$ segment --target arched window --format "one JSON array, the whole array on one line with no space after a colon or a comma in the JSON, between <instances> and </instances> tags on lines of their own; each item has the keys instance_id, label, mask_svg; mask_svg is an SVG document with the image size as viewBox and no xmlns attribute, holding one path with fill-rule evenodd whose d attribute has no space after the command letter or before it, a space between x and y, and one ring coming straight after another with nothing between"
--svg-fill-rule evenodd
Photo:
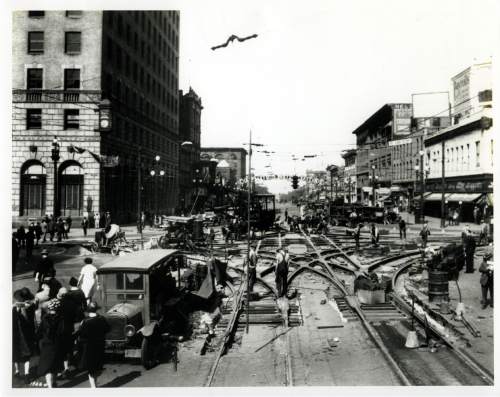
<instances>
[{"instance_id":1,"label":"arched window","mask_svg":"<svg viewBox=\"0 0 500 397\"><path fill-rule=\"evenodd\" d=\"M81 216L83 209L83 200L84 174L83 169L78 162L71 160L61 164L59 171L59 196L60 214L63 216Z\"/></svg>"},{"instance_id":2,"label":"arched window","mask_svg":"<svg viewBox=\"0 0 500 397\"><path fill-rule=\"evenodd\" d=\"M22 216L42 216L45 212L46 180L46 169L42 163L36 160L25 162L21 169L20 214Z\"/></svg>"}]
</instances>

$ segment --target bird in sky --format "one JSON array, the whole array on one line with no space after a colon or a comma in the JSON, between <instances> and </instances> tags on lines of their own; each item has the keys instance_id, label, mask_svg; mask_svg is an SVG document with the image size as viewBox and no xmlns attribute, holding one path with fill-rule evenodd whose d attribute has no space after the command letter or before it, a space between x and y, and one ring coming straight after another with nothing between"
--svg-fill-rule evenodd
<instances>
[{"instance_id":1,"label":"bird in sky","mask_svg":"<svg viewBox=\"0 0 500 397\"><path fill-rule=\"evenodd\" d=\"M233 42L235 40L239 40L237 41L241 42L254 38L258 37L257 33L249 36L241 38L235 35L231 35L224 44L218 45L210 48L213 50L217 50L215 49L227 47L229 43Z\"/></svg>"}]
</instances>

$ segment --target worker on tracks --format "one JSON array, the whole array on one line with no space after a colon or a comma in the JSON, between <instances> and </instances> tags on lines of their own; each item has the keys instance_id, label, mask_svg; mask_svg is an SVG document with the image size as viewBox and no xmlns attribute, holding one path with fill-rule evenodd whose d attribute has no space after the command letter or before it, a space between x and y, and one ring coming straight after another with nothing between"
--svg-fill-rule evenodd
<instances>
[{"instance_id":1,"label":"worker on tracks","mask_svg":"<svg viewBox=\"0 0 500 397\"><path fill-rule=\"evenodd\" d=\"M422 240L422 247L425 249L427 245L428 237L430 235L430 231L428 227L428 224L429 223L425 222L420 232L420 236Z\"/></svg>"},{"instance_id":2,"label":"worker on tracks","mask_svg":"<svg viewBox=\"0 0 500 397\"><path fill-rule=\"evenodd\" d=\"M258 257L254 246L251 246L248 254L247 263L248 268L249 286L249 291L253 293L253 289L256 279L256 268L258 260Z\"/></svg>"},{"instance_id":3,"label":"worker on tracks","mask_svg":"<svg viewBox=\"0 0 500 397\"><path fill-rule=\"evenodd\" d=\"M278 248L276 255L276 266L275 271L277 291L278 293L278 299L286 295L287 291L288 264L289 256L287 252L282 248Z\"/></svg>"},{"instance_id":4,"label":"worker on tracks","mask_svg":"<svg viewBox=\"0 0 500 397\"><path fill-rule=\"evenodd\" d=\"M360 239L361 231L363 227L363 223L359 223L356 227L353 232L353 236L355 241L355 250L358 251L359 251L360 247Z\"/></svg>"},{"instance_id":5,"label":"worker on tracks","mask_svg":"<svg viewBox=\"0 0 500 397\"><path fill-rule=\"evenodd\" d=\"M373 246L376 247L378 246L379 238L379 231L377 226L373 223L372 222L370 230L371 240Z\"/></svg>"}]
</instances>

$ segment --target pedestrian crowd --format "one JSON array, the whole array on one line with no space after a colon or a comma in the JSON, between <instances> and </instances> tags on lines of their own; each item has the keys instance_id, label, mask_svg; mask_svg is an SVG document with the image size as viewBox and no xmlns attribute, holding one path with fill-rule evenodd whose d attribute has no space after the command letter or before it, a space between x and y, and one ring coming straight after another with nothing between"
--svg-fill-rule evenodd
<instances>
[{"instance_id":1,"label":"pedestrian crowd","mask_svg":"<svg viewBox=\"0 0 500 397\"><path fill-rule=\"evenodd\" d=\"M91 387L96 387L97 377L102 369L104 358L104 346L105 334L110 330L105 318L97 314L99 307L93 299L94 293L98 287L96 275L97 269L92 263L92 257L85 258L79 277L71 277L66 287L56 277L56 271L53 261L49 258L47 250L41 250L42 258L36 265L33 276L39 288L34 295L28 287L16 290L13 295L12 318L13 335L12 356L15 377L34 387L57 387L57 380L68 379L83 371L87 373ZM37 368L31 368L35 362Z\"/></svg>"}]
</instances>

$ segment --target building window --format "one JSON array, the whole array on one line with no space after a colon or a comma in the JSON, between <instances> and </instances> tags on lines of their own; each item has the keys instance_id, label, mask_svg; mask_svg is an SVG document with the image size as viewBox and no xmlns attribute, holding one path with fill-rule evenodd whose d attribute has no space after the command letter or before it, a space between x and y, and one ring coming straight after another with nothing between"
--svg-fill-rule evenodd
<instances>
[{"instance_id":1,"label":"building window","mask_svg":"<svg viewBox=\"0 0 500 397\"><path fill-rule=\"evenodd\" d=\"M28 11L28 17L31 18L43 18L45 16L45 12L43 11Z\"/></svg>"},{"instance_id":2,"label":"building window","mask_svg":"<svg viewBox=\"0 0 500 397\"><path fill-rule=\"evenodd\" d=\"M64 91L80 90L80 69L64 69ZM69 102L74 102L79 100L79 94L74 92L65 92L64 95L64 101Z\"/></svg>"},{"instance_id":3,"label":"building window","mask_svg":"<svg viewBox=\"0 0 500 397\"><path fill-rule=\"evenodd\" d=\"M79 109L65 109L64 112L64 128L65 130L70 129L78 129L79 127Z\"/></svg>"},{"instance_id":4,"label":"building window","mask_svg":"<svg viewBox=\"0 0 500 397\"><path fill-rule=\"evenodd\" d=\"M65 35L65 53L70 54L79 54L81 51L81 32L66 32Z\"/></svg>"},{"instance_id":5,"label":"building window","mask_svg":"<svg viewBox=\"0 0 500 397\"><path fill-rule=\"evenodd\" d=\"M46 171L44 165L37 160L30 160L21 167L21 193L20 202L21 206L20 211L20 215L29 216L41 216L45 211L45 199L46 177Z\"/></svg>"},{"instance_id":6,"label":"building window","mask_svg":"<svg viewBox=\"0 0 500 397\"><path fill-rule=\"evenodd\" d=\"M44 32L42 31L31 31L33 32L28 32L28 53L33 54L40 54L44 52Z\"/></svg>"},{"instance_id":7,"label":"building window","mask_svg":"<svg viewBox=\"0 0 500 397\"><path fill-rule=\"evenodd\" d=\"M59 176L60 211L62 216L80 216L82 212L83 206L84 173L80 164L74 161L69 161L61 166L61 170Z\"/></svg>"},{"instance_id":8,"label":"building window","mask_svg":"<svg viewBox=\"0 0 500 397\"><path fill-rule=\"evenodd\" d=\"M469 170L470 168L470 144L467 144L467 162L466 169Z\"/></svg>"},{"instance_id":9,"label":"building window","mask_svg":"<svg viewBox=\"0 0 500 397\"><path fill-rule=\"evenodd\" d=\"M81 18L82 16L82 12L80 9L79 11L75 10L68 10L70 11L66 11L66 17L71 18Z\"/></svg>"},{"instance_id":10,"label":"building window","mask_svg":"<svg viewBox=\"0 0 500 397\"><path fill-rule=\"evenodd\" d=\"M464 169L464 149L463 145L461 145L460 152L460 168L463 169Z\"/></svg>"},{"instance_id":11,"label":"building window","mask_svg":"<svg viewBox=\"0 0 500 397\"><path fill-rule=\"evenodd\" d=\"M27 122L27 129L41 129L42 125L42 113L41 109L27 109L27 114L26 118Z\"/></svg>"},{"instance_id":12,"label":"building window","mask_svg":"<svg viewBox=\"0 0 500 397\"><path fill-rule=\"evenodd\" d=\"M30 90L40 90L42 89L43 81L43 69L39 68L32 68L28 69L27 70L27 89Z\"/></svg>"},{"instance_id":13,"label":"building window","mask_svg":"<svg viewBox=\"0 0 500 397\"><path fill-rule=\"evenodd\" d=\"M475 143L476 147L476 167L480 167L480 141L476 141Z\"/></svg>"},{"instance_id":14,"label":"building window","mask_svg":"<svg viewBox=\"0 0 500 397\"><path fill-rule=\"evenodd\" d=\"M80 69L65 69L64 72L64 90L79 89L80 89Z\"/></svg>"},{"instance_id":15,"label":"building window","mask_svg":"<svg viewBox=\"0 0 500 397\"><path fill-rule=\"evenodd\" d=\"M39 68L34 69L27 69L27 90L31 91L33 92L27 92L26 97L27 102L40 102L42 98L42 94L41 92L43 84L43 69Z\"/></svg>"}]
</instances>

